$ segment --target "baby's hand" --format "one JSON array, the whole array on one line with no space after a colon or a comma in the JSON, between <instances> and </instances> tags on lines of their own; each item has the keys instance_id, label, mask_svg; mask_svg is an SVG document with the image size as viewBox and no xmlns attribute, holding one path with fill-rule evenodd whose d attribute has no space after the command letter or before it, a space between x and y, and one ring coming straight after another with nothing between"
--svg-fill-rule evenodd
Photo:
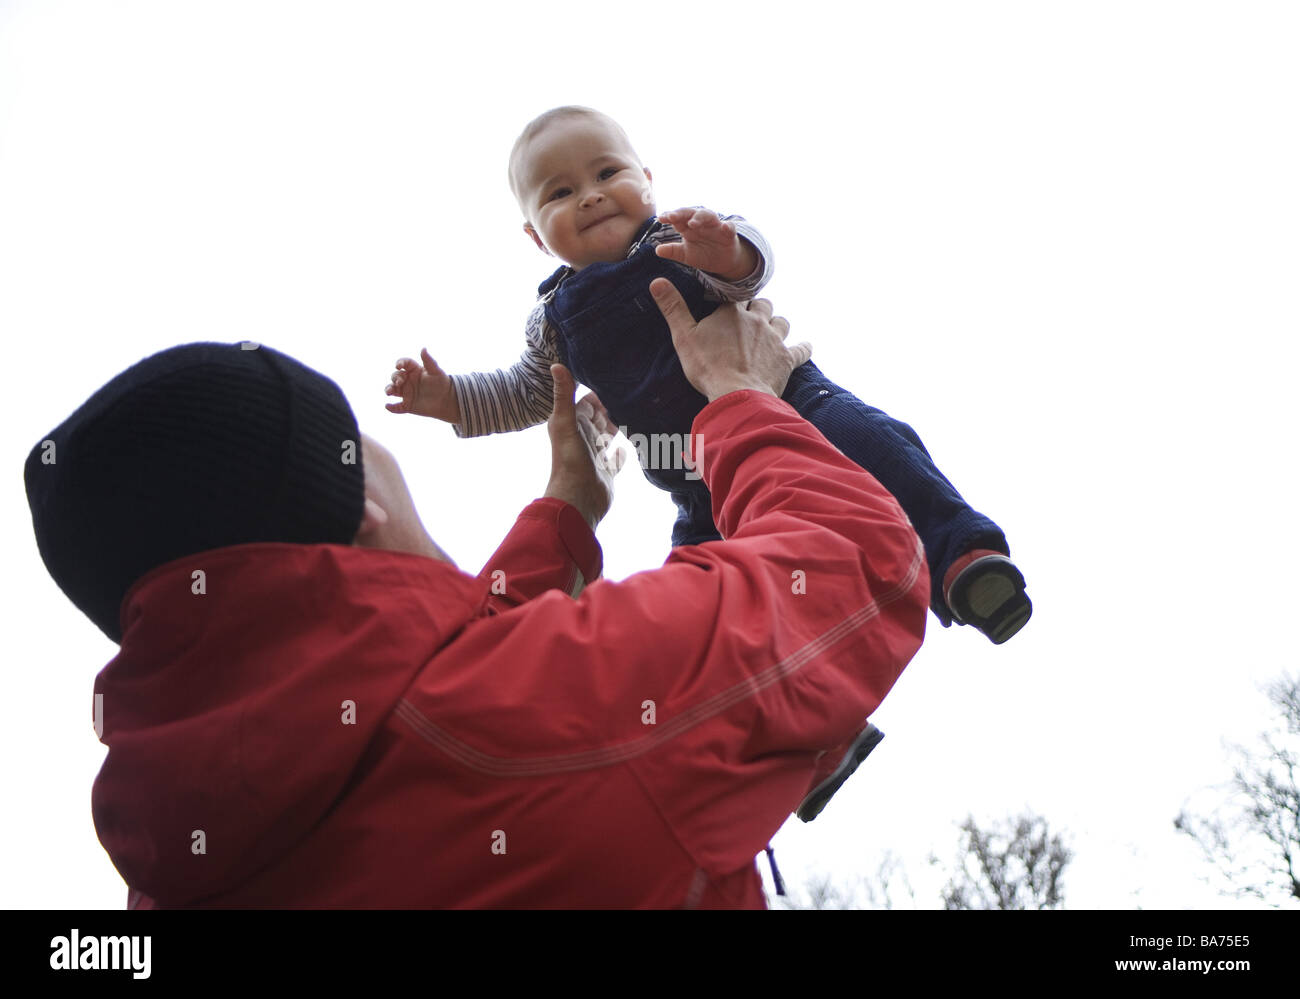
<instances>
[{"instance_id":1,"label":"baby's hand","mask_svg":"<svg viewBox=\"0 0 1300 999\"><path fill-rule=\"evenodd\" d=\"M758 260L755 249L738 236L734 223L721 220L716 213L704 208L682 208L658 215L659 221L671 224L682 235L682 242L661 244L656 249L657 255L707 272L731 281L739 281L749 276L757 268Z\"/></svg>"},{"instance_id":2,"label":"baby's hand","mask_svg":"<svg viewBox=\"0 0 1300 999\"><path fill-rule=\"evenodd\" d=\"M385 394L401 397L399 402L385 404L388 411L396 413L413 413L459 424L462 418L452 380L439 366L425 348L421 350L423 365L411 358L403 358L396 362L396 369L392 374Z\"/></svg>"}]
</instances>

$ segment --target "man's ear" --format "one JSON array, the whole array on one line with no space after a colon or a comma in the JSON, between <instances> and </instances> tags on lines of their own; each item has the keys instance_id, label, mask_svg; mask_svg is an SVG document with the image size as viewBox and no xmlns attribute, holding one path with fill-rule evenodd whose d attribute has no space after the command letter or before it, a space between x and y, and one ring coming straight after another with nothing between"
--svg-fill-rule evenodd
<instances>
[{"instance_id":1,"label":"man's ear","mask_svg":"<svg viewBox=\"0 0 1300 999\"><path fill-rule=\"evenodd\" d=\"M365 547L374 547L366 543L368 539L372 538L376 532L388 523L389 517L386 511L374 500L367 496L364 501L363 518L353 544Z\"/></svg>"},{"instance_id":2,"label":"man's ear","mask_svg":"<svg viewBox=\"0 0 1300 999\"><path fill-rule=\"evenodd\" d=\"M524 231L530 236L539 249L548 255L552 255L548 248L544 244L535 229L530 223L525 222L523 226Z\"/></svg>"}]
</instances>

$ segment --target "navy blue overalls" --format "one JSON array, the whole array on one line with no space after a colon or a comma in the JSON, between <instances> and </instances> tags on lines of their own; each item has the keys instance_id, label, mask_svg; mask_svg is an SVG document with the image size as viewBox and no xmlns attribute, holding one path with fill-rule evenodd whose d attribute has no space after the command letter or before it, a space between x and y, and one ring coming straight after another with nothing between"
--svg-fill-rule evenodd
<instances>
[{"instance_id":1,"label":"navy blue overalls","mask_svg":"<svg viewBox=\"0 0 1300 999\"><path fill-rule=\"evenodd\" d=\"M591 264L576 273L562 267L538 288L545 301L546 316L555 331L559 358L578 380L598 395L615 423L631 435L643 435L645 442L668 439L684 443L707 400L685 378L666 323L648 288L657 276L671 280L698 322L718 308L690 268L657 256L647 236L659 223L651 217L637 234L638 247L623 261ZM917 434L907 425L868 405L830 380L810 361L794 370L781 397L853 461L875 476L897 499L923 541L932 578L932 608L945 626L952 622L940 585L952 561L976 547L1007 551L1006 539L997 525L968 506L934 464ZM674 546L721 539L712 517L710 493L701 478L681 460L654 461L642 471L655 486L670 492L679 510L671 538ZM663 448L651 446L646 449L662 459Z\"/></svg>"}]
</instances>

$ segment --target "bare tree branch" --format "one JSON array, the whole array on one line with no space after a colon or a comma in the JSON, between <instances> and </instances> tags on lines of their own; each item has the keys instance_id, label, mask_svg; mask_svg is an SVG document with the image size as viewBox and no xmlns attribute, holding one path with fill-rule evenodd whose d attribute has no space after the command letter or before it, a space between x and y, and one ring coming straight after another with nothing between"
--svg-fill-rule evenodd
<instances>
[{"instance_id":1,"label":"bare tree branch","mask_svg":"<svg viewBox=\"0 0 1300 999\"><path fill-rule=\"evenodd\" d=\"M1212 815L1198 815L1185 807L1174 821L1175 828L1196 842L1215 871L1229 886L1227 893L1261 900L1276 906L1300 901L1300 787L1297 783L1297 769L1300 756L1300 678L1284 676L1266 686L1265 693L1279 715L1279 731L1262 733L1254 751L1240 746L1231 747L1235 762L1231 781L1221 789L1225 799Z\"/></svg>"},{"instance_id":2,"label":"bare tree branch","mask_svg":"<svg viewBox=\"0 0 1300 999\"><path fill-rule=\"evenodd\" d=\"M960 852L953 872L943 892L945 909L1058 909L1064 906L1063 871L1072 856L1059 835L1050 835L1045 818L1028 813L984 830L969 816L961 825L962 838Z\"/></svg>"}]
</instances>

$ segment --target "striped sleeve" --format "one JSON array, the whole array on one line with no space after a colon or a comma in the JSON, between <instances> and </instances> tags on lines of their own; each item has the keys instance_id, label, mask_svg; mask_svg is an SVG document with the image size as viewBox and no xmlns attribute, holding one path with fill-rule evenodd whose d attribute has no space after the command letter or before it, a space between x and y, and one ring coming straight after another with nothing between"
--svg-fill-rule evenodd
<instances>
[{"instance_id":1,"label":"striped sleeve","mask_svg":"<svg viewBox=\"0 0 1300 999\"><path fill-rule=\"evenodd\" d=\"M463 421L454 427L457 437L471 437L522 430L546 421L550 416L553 400L553 383L549 365L559 362L553 334L545 320L544 309L540 304L529 317L526 332L527 346L519 361L508 369L451 376Z\"/></svg>"},{"instance_id":2,"label":"striped sleeve","mask_svg":"<svg viewBox=\"0 0 1300 999\"><path fill-rule=\"evenodd\" d=\"M766 239L755 227L739 216L723 216L723 221L731 221L736 225L737 233L754 247L758 257L756 268L750 275L738 281L732 282L697 270L698 276L707 289L723 301L746 301L755 297L771 278L774 268L774 260L772 250Z\"/></svg>"}]
</instances>

